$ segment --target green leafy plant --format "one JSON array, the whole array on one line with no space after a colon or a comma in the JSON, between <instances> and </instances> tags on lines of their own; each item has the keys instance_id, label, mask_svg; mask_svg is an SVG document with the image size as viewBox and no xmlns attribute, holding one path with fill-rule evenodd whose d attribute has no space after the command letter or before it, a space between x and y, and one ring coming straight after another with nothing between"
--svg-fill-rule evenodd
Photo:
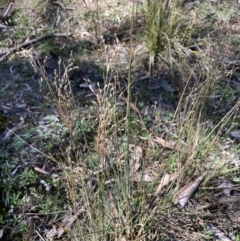
<instances>
[{"instance_id":1,"label":"green leafy plant","mask_svg":"<svg viewBox=\"0 0 240 241\"><path fill-rule=\"evenodd\" d=\"M19 186L22 187L26 187L32 184L35 184L37 180L38 176L37 175L33 170L28 168L29 167L26 167L23 172L19 175L19 181L20 179Z\"/></svg>"}]
</instances>

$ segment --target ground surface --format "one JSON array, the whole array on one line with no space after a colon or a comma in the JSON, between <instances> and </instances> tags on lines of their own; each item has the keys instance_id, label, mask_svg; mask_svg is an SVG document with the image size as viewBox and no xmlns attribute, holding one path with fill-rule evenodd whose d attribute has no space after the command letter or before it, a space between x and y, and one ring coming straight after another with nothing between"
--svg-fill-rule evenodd
<instances>
[{"instance_id":1,"label":"ground surface","mask_svg":"<svg viewBox=\"0 0 240 241\"><path fill-rule=\"evenodd\" d=\"M135 14L134 24L135 30L130 37L132 5L127 1L95 3L89 1L87 5L73 1L54 2L30 1L25 0L22 4L15 4L8 23L3 19L4 27L0 27L0 54L4 51L0 64L0 168L1 172L0 233L1 240L58 240L57 236L63 240L84 240L82 236L71 236L79 230L76 224L69 225L68 231L60 235L55 229L63 228L68 222L62 218L73 218L79 207L74 206L72 199L68 179L81 175L87 181L94 183L100 167L96 149L96 135L101 140L98 129L100 121L97 97L94 90L104 87L105 79L115 84L119 117L119 142L125 142L121 122L126 111L126 92L131 44L135 45L133 55L131 112L133 125L131 144L141 153L139 158L144 160L146 179L150 178L148 184L147 205L132 211L133 231L124 230L125 240L240 240L240 193L239 150L240 132L239 119L240 113L238 107L227 124L220 131L217 142L205 157L200 151L198 158L205 164L199 165L191 175L193 181L209 163L213 163L202 185L185 208L161 197L165 195L166 189L153 196L158 185L165 161L173 160L172 171L180 167L174 162L185 153L178 152L176 146L160 145L148 138L158 136L164 139L169 134L176 142L176 134L180 126L173 118L180 99L178 87L164 67L155 68L150 76L148 66L149 52L144 43L145 20L140 13ZM209 1L202 1L202 10L219 29L228 29L226 50L221 62L228 74L221 78L210 103L205 125L211 130L238 103L240 95L239 54L240 40L240 16L233 10L239 6L234 3L226 14L224 2L217 6ZM53 36L8 53L9 49L54 31L68 35L63 37ZM59 92L57 99L51 95L46 80L50 80ZM66 118L73 122L74 146L70 145L71 139ZM89 235L87 240L113 240L111 231L97 239ZM120 160L112 142L110 159ZM170 210L166 213L160 208L157 212L154 208L158 202ZM138 215L146 221L144 231L138 221ZM77 215L81 226L89 222L85 218ZM110 181L113 175L110 171L102 180ZM224 161L224 166L218 176L215 171ZM145 217L147 213L151 214L155 212L149 223ZM71 177L66 174L67 165L71 166ZM75 101L74 108L70 108L72 95ZM98 185L91 184L95 194ZM183 187L185 183L178 182L176 186ZM78 163L87 159L86 166ZM64 152L71 160L65 161ZM58 101L66 104L59 108ZM139 184L137 174L133 180ZM106 191L113 190L106 184ZM79 196L78 205L83 200ZM123 216L129 214L124 209ZM68 79L64 74L67 68ZM74 147L79 149L77 156ZM202 152L209 148L205 145ZM0 1L3 6L8 4ZM132 37L134 43L129 42ZM136 174L139 167L135 167ZM111 71L105 71L110 67Z\"/></svg>"}]
</instances>

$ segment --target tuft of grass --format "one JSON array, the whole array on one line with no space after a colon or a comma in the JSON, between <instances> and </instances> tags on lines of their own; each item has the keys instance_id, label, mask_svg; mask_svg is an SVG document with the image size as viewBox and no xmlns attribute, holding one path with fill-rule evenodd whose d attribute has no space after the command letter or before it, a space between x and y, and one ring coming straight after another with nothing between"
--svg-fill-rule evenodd
<instances>
[{"instance_id":1,"label":"tuft of grass","mask_svg":"<svg viewBox=\"0 0 240 241\"><path fill-rule=\"evenodd\" d=\"M143 11L146 17L147 35L147 44L151 51L156 56L164 49L168 48L169 42L174 39L176 41L181 40L182 42L186 41L189 37L192 31L192 24L188 24L189 19L185 15L183 10L180 7L180 2L175 0L172 6L171 1L167 0L155 0L153 1L147 1L145 9L143 7Z\"/></svg>"},{"instance_id":2,"label":"tuft of grass","mask_svg":"<svg viewBox=\"0 0 240 241\"><path fill-rule=\"evenodd\" d=\"M222 69L217 60L211 58L212 47L205 42L205 46L210 52L203 51L197 44L194 50L183 45L191 41L189 32L179 34L186 25L185 17L177 11L177 6L170 6L170 1L148 1L149 14L154 14L147 24L152 27L149 37L149 46L155 55L166 62L171 64L171 69L174 77L181 74L180 83L181 88L179 105L171 122L169 134L166 138L176 138L176 143L182 145L182 152L177 153L173 150L162 164L161 169L156 175L156 181L152 183L135 182L132 176L132 165L136 165L133 158L136 153L136 144L132 153L129 145L137 139L133 129L132 115L130 106L131 98L131 66L135 56L130 54L128 71L127 94L127 105L125 114L121 120L117 115L119 98L123 93L117 91L117 83L111 83L111 77L115 71L111 62L102 63L103 67L104 86L89 86L96 97L97 115L96 119L97 123L96 135L94 139L88 146L86 154L75 140L74 129L74 122L80 116L71 114L77 111L68 77L68 73L72 66L63 66L63 70L55 72L55 80L51 83L40 64L37 69L47 83L59 116L68 130L71 141L66 151L62 151L58 157L52 157L62 170L65 187L61 186L61 191L67 195L66 201L70 206L72 211L78 218L73 232L67 233L71 239L87 237L91 240L139 240L143 239L152 240L151 232L153 232L150 226L156 222L156 217L163 219L167 216L169 211L175 213L179 212L171 206L180 188L186 183L200 175L206 174L204 185L210 180L215 177L226 163L209 163L205 161L210 152L216 148L216 144L220 135L220 131L215 135L206 127L207 109L212 94L222 73ZM171 184L157 197L154 193L159 182L166 172L178 174ZM166 226L157 228L158 239L166 238ZM236 109L233 109L229 116L219 122L220 130L225 125ZM141 172L144 172L151 160L145 160L147 163L141 165ZM151 155L155 159L160 151L150 153L145 156ZM195 240L200 240L202 234L194 233ZM197 69L201 66L202 75ZM84 130L88 129L83 123L82 125ZM189 29L193 28L193 24L189 24ZM176 122L178 129L173 129ZM182 235L189 236L187 231ZM156 6L160 3L160 11ZM152 135L149 135L147 139L149 141ZM96 31L100 31L97 25ZM194 60L194 65L190 62ZM124 132L119 131L121 128ZM171 136L174 131L175 135Z\"/></svg>"}]
</instances>

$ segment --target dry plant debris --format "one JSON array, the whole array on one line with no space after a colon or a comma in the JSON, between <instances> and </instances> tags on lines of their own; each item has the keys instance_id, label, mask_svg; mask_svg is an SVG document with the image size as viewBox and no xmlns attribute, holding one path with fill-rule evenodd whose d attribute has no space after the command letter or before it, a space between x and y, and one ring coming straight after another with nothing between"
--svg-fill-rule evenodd
<instances>
[{"instance_id":1,"label":"dry plant debris","mask_svg":"<svg viewBox=\"0 0 240 241\"><path fill-rule=\"evenodd\" d=\"M2 0L0 4L0 124L0 189L1 193L0 210L0 240L7 240L126 240L228 240L240 241L240 223L239 125L239 98L239 40L237 31L240 25L237 1L214 2L210 1L197 2L160 0L133 2L124 1L57 1L23 0L21 4Z\"/></svg>"},{"instance_id":2,"label":"dry plant debris","mask_svg":"<svg viewBox=\"0 0 240 241\"><path fill-rule=\"evenodd\" d=\"M201 176L199 177L194 181L185 185L180 191L176 203L178 203L183 207L185 206L190 198L194 192L196 190L203 179L205 177Z\"/></svg>"}]
</instances>

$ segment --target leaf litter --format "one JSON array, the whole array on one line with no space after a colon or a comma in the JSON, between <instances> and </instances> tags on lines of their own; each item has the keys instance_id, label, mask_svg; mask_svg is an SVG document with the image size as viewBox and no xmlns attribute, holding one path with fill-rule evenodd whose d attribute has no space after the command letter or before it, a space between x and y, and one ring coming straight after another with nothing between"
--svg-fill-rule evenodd
<instances>
[{"instance_id":1,"label":"leaf litter","mask_svg":"<svg viewBox=\"0 0 240 241\"><path fill-rule=\"evenodd\" d=\"M144 163L143 152L145 151L145 147L138 145L133 145L133 151L132 152L130 169L131 177L135 182L142 182L140 181L148 182L151 186L161 176L161 180L156 183L155 195L159 195L163 193L164 188L169 186L173 182L177 175L177 173L173 172L166 173L160 161L151 161L147 163ZM68 230L72 228L80 213L84 212L84 209L80 208L75 215L71 213L63 220L58 224L52 224L51 228L47 233L47 237L51 238L55 236L59 238L66 238L62 235ZM214 202L213 200L221 205L233 205L239 202L239 197L238 192L234 193L237 195L232 195L232 192L237 189L235 183L231 182L221 184L215 188L222 190L222 195L212 199L211 201ZM200 185L203 177L199 176L195 181L186 184L180 191L178 195L178 203L187 210L188 206L186 205L192 197L192 195ZM156 148L156 143L164 148L176 151L181 153L185 151L182 146L172 140L155 137L151 144ZM56 129L61 128L58 125L59 120L50 125L46 118L44 122L38 123L40 127L39 135L35 135L35 139L45 135L44 133L56 127ZM176 90L167 81L163 81L161 84L157 84L149 88L158 90L162 87L165 91L172 93ZM108 197L110 201L111 207L115 218L120 219L116 203L113 197L115 195L110 192ZM216 237L223 240L228 240L227 235L212 225L209 224L210 230L214 232ZM25 101L15 105L1 105L5 111L9 111L15 108L22 109L26 108ZM34 165L33 169L40 175L49 176L49 172L44 170L46 168L38 168ZM29 84L24 84L25 91L28 92L35 91L29 81ZM130 103L131 109L135 112L140 115L141 112L134 103ZM7 137L6 140L10 141L12 134L19 130L21 130L12 128ZM27 221L22 223L13 230L17 232L28 223ZM169 224L174 221L170 220L173 215L170 210L169 217L165 223ZM15 169L14 175L17 177L21 167ZM236 131L235 133L231 133L233 138L238 138L238 134ZM148 109L146 109L143 115L149 115ZM43 188L49 184L44 181L43 183ZM34 155L28 158L37 158L36 152ZM24 214L32 209L27 209L27 210L21 212ZM44 160L40 159L39 166L43 166L41 162ZM49 159L43 162L49 165ZM233 219L235 223L239 220L238 218ZM11 68L11 73L15 72L15 69ZM237 217L239 211L234 212ZM49 228L50 225L45 225L45 228ZM44 226L44 218L41 219ZM210 193L211 196L214 196L214 193ZM184 222L184 216L181 221ZM1 229L3 234L4 228ZM122 100L126 102L126 98ZM30 231L29 235L33 235ZM125 238L121 238L121 240L125 240ZM38 115L36 119L40 118ZM176 224L178 221L176 218Z\"/></svg>"},{"instance_id":2,"label":"leaf litter","mask_svg":"<svg viewBox=\"0 0 240 241\"><path fill-rule=\"evenodd\" d=\"M203 181L204 177L205 176L199 176L197 179L192 182L188 183L180 190L176 201L175 202L175 203L179 203L182 207L186 207L185 206L191 197L198 187L201 182Z\"/></svg>"}]
</instances>

